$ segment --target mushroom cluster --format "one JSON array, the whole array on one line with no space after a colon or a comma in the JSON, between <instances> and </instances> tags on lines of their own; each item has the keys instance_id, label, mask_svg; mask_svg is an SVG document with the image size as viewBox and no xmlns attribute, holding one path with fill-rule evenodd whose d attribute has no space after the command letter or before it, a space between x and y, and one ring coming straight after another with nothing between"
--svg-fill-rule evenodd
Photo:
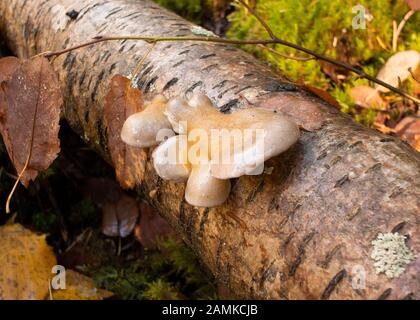
<instances>
[{"instance_id":1,"label":"mushroom cluster","mask_svg":"<svg viewBox=\"0 0 420 320\"><path fill-rule=\"evenodd\" d=\"M143 148L157 146L152 155L154 167L157 173L162 179L178 182L187 182L185 193L185 199L189 204L200 207L214 207L222 204L227 200L231 188L230 179L245 175L262 174L265 161L285 151L298 141L300 132L297 125L286 117L271 110L259 109L242 109L229 114L223 114L216 109L208 97L202 94L195 94L188 100L180 98L174 98L168 101L163 96L158 96L147 106L145 110L129 117L124 124L121 135L122 140L127 144Z\"/></svg>"}]
</instances>

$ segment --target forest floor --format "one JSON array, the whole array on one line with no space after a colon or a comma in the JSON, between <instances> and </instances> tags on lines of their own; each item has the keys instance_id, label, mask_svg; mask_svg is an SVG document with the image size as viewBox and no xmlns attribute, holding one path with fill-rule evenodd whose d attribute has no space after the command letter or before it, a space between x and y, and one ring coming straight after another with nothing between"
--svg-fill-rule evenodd
<instances>
[{"instance_id":1,"label":"forest floor","mask_svg":"<svg viewBox=\"0 0 420 320\"><path fill-rule=\"evenodd\" d=\"M80 138L72 132L66 123L62 123L60 131L62 149L55 163L26 189L19 185L11 204L14 211L10 216L5 213L4 204L16 178L15 172L2 142L0 144L0 226L11 221L17 222L34 231L48 234L47 242L53 247L59 263L70 269L76 270L92 278L97 286L113 292L117 298L128 299L207 299L228 298L232 296L224 286L217 285L207 271L201 267L194 255L156 212L134 193L124 191L115 183L114 170L95 153L86 147ZM353 76L342 70L313 61L309 62L284 61L279 62L278 58L254 48L245 48L277 69L283 69L294 80L305 79L305 84L311 87L317 87L335 98L341 110L353 116L356 121L391 135L399 136L413 147L420 151L420 111L417 105L395 94L377 90L371 83ZM158 2L215 31L233 37L258 37L262 31L251 21L246 12L227 5L222 13L218 13L222 18L216 21L211 17L218 16L207 13L194 1L175 1L177 7L167 1L162 0ZM380 36L375 40L383 43L384 47L367 54L349 45L349 33L335 32L331 40L343 48L334 51L337 58L345 58L346 62L351 62L376 75L395 52ZM128 235L122 238L115 234L115 202L128 199L136 205L130 207L127 219L130 223L129 230L116 230ZM417 23L417 30L410 25L405 28L400 36L403 42L397 51L420 50L420 36ZM419 72L415 70L401 86L415 96L420 97ZM261 10L274 25L273 18L266 11L272 1L268 1ZM393 17L384 16L379 18L388 25L392 25ZM402 6L396 14L402 15L409 8ZM406 24L419 22L419 13ZM1 46L0 56L10 54ZM317 37L315 32L307 37ZM301 72L300 79L294 77ZM281 24L276 24L277 28L281 28ZM305 45L305 38L300 41Z\"/></svg>"}]
</instances>

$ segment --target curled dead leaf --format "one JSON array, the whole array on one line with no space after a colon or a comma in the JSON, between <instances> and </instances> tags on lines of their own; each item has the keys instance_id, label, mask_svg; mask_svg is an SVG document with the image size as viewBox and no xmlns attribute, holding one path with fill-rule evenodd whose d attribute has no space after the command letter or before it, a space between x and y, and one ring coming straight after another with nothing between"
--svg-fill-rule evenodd
<instances>
[{"instance_id":1,"label":"curled dead leaf","mask_svg":"<svg viewBox=\"0 0 420 320\"><path fill-rule=\"evenodd\" d=\"M143 97L141 91L132 87L129 79L120 75L115 75L111 80L109 92L106 97L104 109L104 117L107 129L108 145L112 161L114 165L117 179L121 186L126 189L131 189L137 184L141 184L144 177L145 163L147 159L147 154L143 149L135 148L128 145L122 141L120 136L123 125L125 121L129 116L142 110L143 104Z\"/></svg>"},{"instance_id":2,"label":"curled dead leaf","mask_svg":"<svg viewBox=\"0 0 420 320\"><path fill-rule=\"evenodd\" d=\"M0 300L41 300L47 297L49 290L49 282L52 275L52 267L57 264L52 248L48 246L44 235L38 235L18 224L0 226L0 242L2 246L0 253Z\"/></svg>"},{"instance_id":3,"label":"curled dead leaf","mask_svg":"<svg viewBox=\"0 0 420 320\"><path fill-rule=\"evenodd\" d=\"M62 103L62 96L57 76L46 58L38 57L17 64L15 58L6 58L13 65L7 67L9 74L3 81L1 85L3 98L0 98L3 102L1 124L3 139L10 157L18 173L21 172L30 155L27 167L20 180L23 185L27 187L30 181L35 179L39 172L47 169L57 156L60 149L58 136L59 126L60 110ZM2 65L7 64L6 60Z\"/></svg>"},{"instance_id":4,"label":"curled dead leaf","mask_svg":"<svg viewBox=\"0 0 420 320\"><path fill-rule=\"evenodd\" d=\"M363 107L372 108L382 110L385 108L385 101L381 97L378 90L368 86L361 85L355 87L350 90L350 95L354 102L356 104Z\"/></svg>"},{"instance_id":5,"label":"curled dead leaf","mask_svg":"<svg viewBox=\"0 0 420 320\"><path fill-rule=\"evenodd\" d=\"M408 142L415 149L420 152L420 118L409 116L400 121L394 129L396 134L402 139Z\"/></svg>"},{"instance_id":6,"label":"curled dead leaf","mask_svg":"<svg viewBox=\"0 0 420 320\"><path fill-rule=\"evenodd\" d=\"M134 198L127 195L115 181L107 178L91 178L86 181L81 188L83 193L90 197L102 210L102 231L105 235L113 237L126 237L132 232L137 222L139 211L137 202Z\"/></svg>"}]
</instances>

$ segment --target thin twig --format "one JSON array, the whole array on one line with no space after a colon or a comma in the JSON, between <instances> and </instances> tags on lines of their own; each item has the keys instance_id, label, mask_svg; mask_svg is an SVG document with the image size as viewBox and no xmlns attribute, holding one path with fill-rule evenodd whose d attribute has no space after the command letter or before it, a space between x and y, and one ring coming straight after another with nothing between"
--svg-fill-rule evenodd
<instances>
[{"instance_id":1,"label":"thin twig","mask_svg":"<svg viewBox=\"0 0 420 320\"><path fill-rule=\"evenodd\" d=\"M258 45L258 46L265 50L266 50L274 54L284 58L287 59L304 62L307 61L311 60L315 60L317 58L311 57L296 57L284 54L275 50L275 49L269 47L261 44Z\"/></svg>"},{"instance_id":2,"label":"thin twig","mask_svg":"<svg viewBox=\"0 0 420 320\"><path fill-rule=\"evenodd\" d=\"M215 37L198 37L194 36L174 37L132 36L96 37L91 41L58 51L52 52L46 52L42 54L46 57L58 56L60 55L74 50L93 45L97 43L108 41L131 40L140 40L155 43L165 41L189 41L206 42L230 44L241 45L259 45L278 44L286 46L308 54L315 58L343 68L353 72L361 77L365 78L390 90L397 93L406 98L420 105L420 100L410 95L404 91L398 88L396 88L381 80L369 75L363 71L354 67L351 65L334 59L298 45L279 38L275 35L273 31L264 20L259 15L256 11L249 6L242 0L236 0L251 12L256 19L261 23L272 39L266 40L238 40Z\"/></svg>"},{"instance_id":3,"label":"thin twig","mask_svg":"<svg viewBox=\"0 0 420 320\"><path fill-rule=\"evenodd\" d=\"M242 0L235 0L237 1L243 6L257 19L267 32L269 35L271 39L277 39L277 38L273 31L265 21L257 12L257 11L250 7L247 3Z\"/></svg>"},{"instance_id":4,"label":"thin twig","mask_svg":"<svg viewBox=\"0 0 420 320\"><path fill-rule=\"evenodd\" d=\"M397 28L394 27L394 29L392 45L393 50L395 51L397 50L397 46L398 38L403 28L408 20L415 12L414 10L409 10L405 15L402 20L399 24ZM396 23L395 24L396 26Z\"/></svg>"}]
</instances>

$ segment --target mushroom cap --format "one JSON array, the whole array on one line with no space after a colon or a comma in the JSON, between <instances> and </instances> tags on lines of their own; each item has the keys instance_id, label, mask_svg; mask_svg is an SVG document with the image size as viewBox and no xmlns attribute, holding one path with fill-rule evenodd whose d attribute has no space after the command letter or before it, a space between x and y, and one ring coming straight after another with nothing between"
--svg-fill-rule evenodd
<instances>
[{"instance_id":1,"label":"mushroom cap","mask_svg":"<svg viewBox=\"0 0 420 320\"><path fill-rule=\"evenodd\" d=\"M223 180L212 177L210 173L210 168L209 164L204 164L202 165L193 167L191 174L188 180L185 192L185 198L188 203L194 206L201 207L214 207L223 204L228 198L231 188L230 180Z\"/></svg>"},{"instance_id":2,"label":"mushroom cap","mask_svg":"<svg viewBox=\"0 0 420 320\"><path fill-rule=\"evenodd\" d=\"M262 174L265 161L282 153L288 149L298 141L300 134L298 126L288 118L272 111L263 109L248 109L235 112L232 116L236 113L242 118L249 119L246 129L250 131L243 130L243 138L242 143L233 144L232 138L229 144L220 145L218 154L212 153L211 162L211 175L220 179L236 178L245 175L253 175Z\"/></svg>"},{"instance_id":3,"label":"mushroom cap","mask_svg":"<svg viewBox=\"0 0 420 320\"><path fill-rule=\"evenodd\" d=\"M189 101L179 98L171 99L167 105L165 112L175 131L192 136L199 136L195 130L204 130L209 142L209 153L211 161L211 174L215 177L221 179L228 179L250 174L254 175L262 173L264 162L269 159L285 151L298 141L300 133L298 126L287 117L272 110L258 108L238 110L229 114L223 114L215 108L209 98L201 94L194 94ZM219 134L219 141L215 141L213 133ZM199 165L190 160L193 165Z\"/></svg>"},{"instance_id":4,"label":"mushroom cap","mask_svg":"<svg viewBox=\"0 0 420 320\"><path fill-rule=\"evenodd\" d=\"M147 105L145 109L142 112L136 113L127 118L123 126L121 133L121 139L126 143L131 146L143 148L151 147L157 145L159 142L157 138L161 130L172 129L172 126L164 114L167 100L162 96L159 95L153 99L151 103Z\"/></svg>"},{"instance_id":5,"label":"mushroom cap","mask_svg":"<svg viewBox=\"0 0 420 320\"><path fill-rule=\"evenodd\" d=\"M187 137L183 135L177 135L179 136L174 136L168 139L155 149L152 155L154 168L160 177L165 180L171 180L177 182L186 181L190 174L191 169L188 163L188 158Z\"/></svg>"}]
</instances>

